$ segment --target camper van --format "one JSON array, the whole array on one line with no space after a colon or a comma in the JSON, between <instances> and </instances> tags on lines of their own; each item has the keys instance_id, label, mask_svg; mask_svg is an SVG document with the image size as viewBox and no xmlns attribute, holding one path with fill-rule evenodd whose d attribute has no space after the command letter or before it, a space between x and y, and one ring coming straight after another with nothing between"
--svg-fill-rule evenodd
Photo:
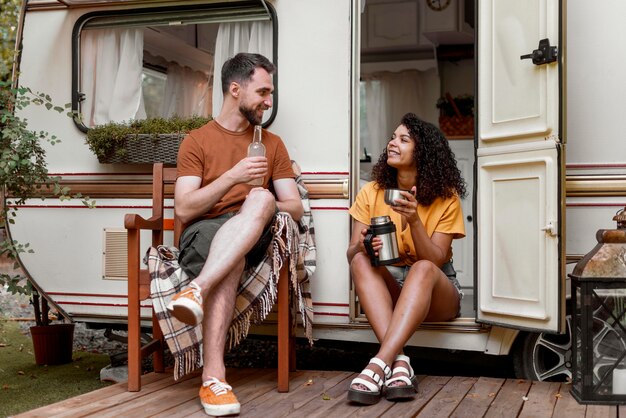
<instances>
[{"instance_id":1,"label":"camper van","mask_svg":"<svg viewBox=\"0 0 626 418\"><path fill-rule=\"evenodd\" d=\"M571 336L567 305L568 273L582 256L593 248L597 229L615 229L614 214L626 204L626 158L623 149L621 114L626 88L623 76L626 3L616 0L601 2L552 0L198 0L194 1L138 0L27 0L21 15L17 84L50 94L57 103L69 103L80 116L75 119L33 107L22 111L33 129L51 131L63 141L46 149L50 173L60 176L64 185L97 201L94 209L87 209L79 200L29 199L8 231L13 239L29 243L36 253L20 255L20 261L32 282L65 318L101 327L123 328L127 318L126 235L122 222L126 213L151 214L151 164L101 162L85 143L86 131L100 124L153 117L211 115L220 107L219 69L226 58L240 51L261 52L277 63L273 109L266 114L265 126L282 137L292 158L301 166L310 197L316 235L317 268L311 279L314 310L314 339L376 342L354 292L345 255L351 232L350 206L403 113L411 111L435 125L439 124L438 100L442 97L473 97L474 130L447 137L469 188L463 204L467 237L454 242L454 265L465 294L460 318L447 323L424 323L410 340L409 345L513 356L519 377L545 380L569 377ZM597 317L598 356L603 356L600 342L612 333L610 323ZM141 309L145 324L149 325L150 303ZM173 214L172 198L166 202L166 212Z\"/></svg>"}]
</instances>

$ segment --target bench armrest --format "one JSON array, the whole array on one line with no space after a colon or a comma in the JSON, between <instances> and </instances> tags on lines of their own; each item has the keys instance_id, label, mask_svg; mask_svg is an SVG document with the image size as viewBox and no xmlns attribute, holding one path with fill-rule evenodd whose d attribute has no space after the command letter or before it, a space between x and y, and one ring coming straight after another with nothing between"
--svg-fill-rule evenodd
<instances>
[{"instance_id":1,"label":"bench armrest","mask_svg":"<svg viewBox=\"0 0 626 418\"><path fill-rule=\"evenodd\" d=\"M124 225L127 230L163 230L163 218L160 216L154 216L150 218L146 219L137 214L126 214L124 220Z\"/></svg>"}]
</instances>

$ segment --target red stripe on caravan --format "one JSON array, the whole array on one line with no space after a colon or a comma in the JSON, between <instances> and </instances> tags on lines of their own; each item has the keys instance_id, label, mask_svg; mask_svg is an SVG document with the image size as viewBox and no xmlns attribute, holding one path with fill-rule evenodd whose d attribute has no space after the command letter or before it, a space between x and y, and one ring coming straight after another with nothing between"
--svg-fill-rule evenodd
<instances>
[{"instance_id":1,"label":"red stripe on caravan","mask_svg":"<svg viewBox=\"0 0 626 418\"><path fill-rule=\"evenodd\" d=\"M349 175L349 172L303 172L300 174L305 175Z\"/></svg>"},{"instance_id":2,"label":"red stripe on caravan","mask_svg":"<svg viewBox=\"0 0 626 418\"><path fill-rule=\"evenodd\" d=\"M151 176L153 172L109 172L105 173L101 172L68 172L64 173L49 173L50 176ZM307 175L349 175L349 171L327 171L329 172L321 171L320 172L314 171L305 171L300 174Z\"/></svg>"},{"instance_id":3,"label":"red stripe on caravan","mask_svg":"<svg viewBox=\"0 0 626 418\"><path fill-rule=\"evenodd\" d=\"M99 294L81 293L59 292L47 292L45 293L49 295L60 296L79 296L100 297L121 298L127 298L127 295L104 294Z\"/></svg>"},{"instance_id":4,"label":"red stripe on caravan","mask_svg":"<svg viewBox=\"0 0 626 418\"><path fill-rule=\"evenodd\" d=\"M89 297L94 297L117 298L122 298L126 299L128 295L104 294L78 293L69 292L45 292L49 295L54 296L66 296ZM349 307L349 304L343 303L317 302L313 302L313 306L343 307ZM102 305L98 303L86 302L56 302L59 303L64 303L69 304L78 303L87 304ZM149 307L149 305L145 307Z\"/></svg>"},{"instance_id":5,"label":"red stripe on caravan","mask_svg":"<svg viewBox=\"0 0 626 418\"><path fill-rule=\"evenodd\" d=\"M622 202L623 203L567 203L566 206L569 207L625 207L626 203Z\"/></svg>"},{"instance_id":6,"label":"red stripe on caravan","mask_svg":"<svg viewBox=\"0 0 626 418\"><path fill-rule=\"evenodd\" d=\"M9 205L9 207L26 208L35 208L58 209L90 209L92 208L82 205L18 205ZM93 207L96 208L119 209L152 209L152 206L139 206L123 205L119 205L101 206L97 205Z\"/></svg>"},{"instance_id":7,"label":"red stripe on caravan","mask_svg":"<svg viewBox=\"0 0 626 418\"><path fill-rule=\"evenodd\" d=\"M88 306L111 307L128 307L127 303L122 304L122 303L117 304L115 303L107 303L85 302L63 301L55 301L56 304L63 305ZM153 305L140 305L140 307L145 308L151 308Z\"/></svg>"},{"instance_id":8,"label":"red stripe on caravan","mask_svg":"<svg viewBox=\"0 0 626 418\"><path fill-rule=\"evenodd\" d=\"M81 205L13 205L9 205L9 207L17 207L21 209L25 209L29 208L36 209L90 209L85 206ZM97 205L93 208L100 209L152 209L152 206L139 206L121 205L99 206ZM344 207L311 207L311 210L335 210L346 211L350 208ZM165 206L164 209L173 209L173 206Z\"/></svg>"},{"instance_id":9,"label":"red stripe on caravan","mask_svg":"<svg viewBox=\"0 0 626 418\"><path fill-rule=\"evenodd\" d=\"M49 173L49 176L152 176L153 172L109 172L105 173L101 172L79 172L75 173Z\"/></svg>"},{"instance_id":10,"label":"red stripe on caravan","mask_svg":"<svg viewBox=\"0 0 626 418\"><path fill-rule=\"evenodd\" d=\"M349 317L349 314L343 313L322 312L320 312L314 311L314 316L326 316L345 317Z\"/></svg>"},{"instance_id":11,"label":"red stripe on caravan","mask_svg":"<svg viewBox=\"0 0 626 418\"><path fill-rule=\"evenodd\" d=\"M608 163L604 164L566 164L566 168L569 169L576 169L599 168L626 168L626 163Z\"/></svg>"},{"instance_id":12,"label":"red stripe on caravan","mask_svg":"<svg viewBox=\"0 0 626 418\"><path fill-rule=\"evenodd\" d=\"M311 209L312 210L344 210L346 211L350 208L344 207L316 207L312 206Z\"/></svg>"}]
</instances>

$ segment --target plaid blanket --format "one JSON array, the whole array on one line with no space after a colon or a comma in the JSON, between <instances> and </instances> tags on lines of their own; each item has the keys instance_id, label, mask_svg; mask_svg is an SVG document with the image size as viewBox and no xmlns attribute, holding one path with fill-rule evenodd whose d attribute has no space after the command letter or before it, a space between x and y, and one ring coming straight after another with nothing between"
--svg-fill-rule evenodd
<instances>
[{"instance_id":1,"label":"plaid blanket","mask_svg":"<svg viewBox=\"0 0 626 418\"><path fill-rule=\"evenodd\" d=\"M291 301L297 301L297 305L292 302L291 309L295 324L296 309L300 312L305 335L312 345L312 329L313 313L309 279L316 267L316 251L314 239L314 230L307 192L297 171L296 179L305 209L305 214L298 224L286 213L278 213L272 226L274 235L272 242L260 264L245 271L242 277L236 300L234 318L228 331L227 348L232 348L247 336L251 323L259 323L264 320L276 301L279 272L284 262L288 262L291 296ZM159 246L157 248L151 247L144 258L151 275L151 293L153 308L169 348L175 360L174 377L178 379L188 373L202 366L202 325L190 326L179 321L170 314L166 307L173 296L187 285L191 280L182 270L178 263L179 250L175 247Z\"/></svg>"}]
</instances>

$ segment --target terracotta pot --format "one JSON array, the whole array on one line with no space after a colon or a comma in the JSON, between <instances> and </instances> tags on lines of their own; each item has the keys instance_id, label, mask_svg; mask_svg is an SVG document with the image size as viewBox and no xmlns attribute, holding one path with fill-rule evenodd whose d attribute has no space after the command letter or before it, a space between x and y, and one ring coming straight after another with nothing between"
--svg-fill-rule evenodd
<instances>
[{"instance_id":1,"label":"terracotta pot","mask_svg":"<svg viewBox=\"0 0 626 418\"><path fill-rule=\"evenodd\" d=\"M54 365L72 362L74 323L62 324L54 324L43 326L34 326L30 328L32 338L36 364L39 365Z\"/></svg>"}]
</instances>

